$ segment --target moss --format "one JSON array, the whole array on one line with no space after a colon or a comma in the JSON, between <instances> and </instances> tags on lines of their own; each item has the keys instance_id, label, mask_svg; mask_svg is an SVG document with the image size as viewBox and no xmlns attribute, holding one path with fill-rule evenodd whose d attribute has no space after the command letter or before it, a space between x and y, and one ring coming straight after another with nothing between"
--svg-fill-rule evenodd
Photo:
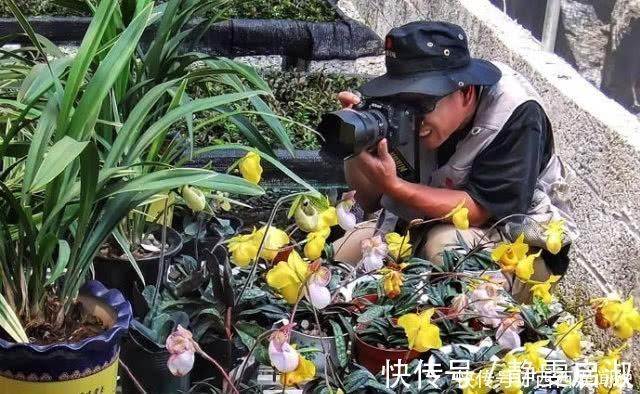
<instances>
[{"instance_id":1,"label":"moss","mask_svg":"<svg viewBox=\"0 0 640 394\"><path fill-rule=\"evenodd\" d=\"M293 19L309 21L334 21L338 19L337 14L326 0L230 0L226 9L221 15L222 19L235 18L268 19ZM72 14L67 10L54 5L55 0L15 0L23 13L28 16L57 15L67 15ZM12 15L4 0L0 5L0 16L11 17Z\"/></svg>"},{"instance_id":2,"label":"moss","mask_svg":"<svg viewBox=\"0 0 640 394\"><path fill-rule=\"evenodd\" d=\"M326 0L254 0L250 1L242 0L234 0L230 2L228 10L223 15L223 19L236 18L269 19L294 19L308 21L335 21L338 16Z\"/></svg>"},{"instance_id":3,"label":"moss","mask_svg":"<svg viewBox=\"0 0 640 394\"><path fill-rule=\"evenodd\" d=\"M271 87L274 95L273 99L269 99L269 104L276 114L287 117L297 122L312 128L316 127L323 113L339 109L339 104L336 98L337 93L343 90L353 90L364 82L362 78L328 74L324 73L311 74L277 72L264 75L265 79ZM236 127L228 122L224 122L210 128L196 136L196 144L200 146L207 146L213 144L244 142ZM282 121L290 136L295 147L299 149L315 149L320 147L320 141L316 134L310 130L286 121ZM191 93L198 97L208 94L218 94L222 93L219 88L210 86L206 87L201 86ZM260 130L268 130L268 126L254 116L249 116ZM265 133L265 137L270 140L269 133Z\"/></svg>"}]
</instances>

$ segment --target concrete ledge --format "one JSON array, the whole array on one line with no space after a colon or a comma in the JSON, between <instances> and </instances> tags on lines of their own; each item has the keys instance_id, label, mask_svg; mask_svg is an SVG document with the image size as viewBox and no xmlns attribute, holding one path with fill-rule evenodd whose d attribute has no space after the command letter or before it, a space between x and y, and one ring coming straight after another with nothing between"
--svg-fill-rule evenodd
<instances>
[{"instance_id":1,"label":"concrete ledge","mask_svg":"<svg viewBox=\"0 0 640 394\"><path fill-rule=\"evenodd\" d=\"M582 235L573 248L572 264L567 277L563 280L561 292L564 300L571 306L584 305L589 299L614 290L624 295L633 294L640 300L640 208L637 203L640 193L640 124L636 117L592 86L561 58L544 51L532 35L485 0L342 0L343 9L369 26L383 37L390 28L415 20L446 20L461 25L468 33L471 48L475 56L507 63L527 77L544 98L554 127L557 149L575 175L571 183L576 216ZM614 343L609 334L593 328L592 332L601 346L610 347ZM640 347L636 342L626 356L634 354L637 376Z\"/></svg>"}]
</instances>

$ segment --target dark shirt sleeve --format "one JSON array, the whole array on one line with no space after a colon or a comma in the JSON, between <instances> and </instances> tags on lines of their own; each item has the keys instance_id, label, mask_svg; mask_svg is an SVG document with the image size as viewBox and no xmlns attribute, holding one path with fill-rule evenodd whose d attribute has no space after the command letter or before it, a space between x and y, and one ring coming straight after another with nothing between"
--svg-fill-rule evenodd
<instances>
[{"instance_id":1,"label":"dark shirt sleeve","mask_svg":"<svg viewBox=\"0 0 640 394\"><path fill-rule=\"evenodd\" d=\"M465 189L475 201L489 211L493 220L498 220L508 215L517 213L522 214L526 213L531 203L538 176L547 163L551 155L553 142L550 125L543 109L535 102L531 101L523 104L516 109L503 128L489 146L482 151L474 161Z\"/></svg>"}]
</instances>

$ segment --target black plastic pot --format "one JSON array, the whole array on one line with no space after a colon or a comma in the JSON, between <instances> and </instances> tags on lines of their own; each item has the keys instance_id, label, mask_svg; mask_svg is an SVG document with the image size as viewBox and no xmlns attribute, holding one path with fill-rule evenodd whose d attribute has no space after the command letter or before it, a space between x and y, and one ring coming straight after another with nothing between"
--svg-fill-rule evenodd
<instances>
[{"instance_id":1,"label":"black plastic pot","mask_svg":"<svg viewBox=\"0 0 640 394\"><path fill-rule=\"evenodd\" d=\"M233 230L233 234L228 234L225 236L230 237L238 233L244 224L244 221L238 217L233 215L220 215L219 218L213 218L208 221L204 230L206 232L205 236L198 241L197 246L198 254L201 260L206 256L203 254L205 250L213 250L214 247L219 244L222 238L216 230L216 226L219 224L218 219L227 220L230 222L230 226ZM196 239L191 239L191 240L184 242L183 248L181 252L182 254L195 257L196 253Z\"/></svg>"},{"instance_id":2,"label":"black plastic pot","mask_svg":"<svg viewBox=\"0 0 640 394\"><path fill-rule=\"evenodd\" d=\"M153 345L153 349L146 348L148 345L143 346L137 343L131 336L127 336L122 345L120 357L130 370L133 375L147 393L162 394L173 394L188 390L190 386L190 379L189 375L178 377L172 375L166 365L170 355L165 349ZM138 394L139 392L127 373L121 371L120 375L122 387L122 394Z\"/></svg>"},{"instance_id":3,"label":"black plastic pot","mask_svg":"<svg viewBox=\"0 0 640 394\"><path fill-rule=\"evenodd\" d=\"M112 258L97 255L94 260L94 266L96 279L104 283L107 287L119 289L127 300L131 302L135 317L145 316L147 309L147 304L141 294L143 287L141 281L128 259ZM147 285L154 285L157 279L160 256L155 256L151 257L138 259L137 263L141 271ZM168 250L165 255L165 267L169 266L176 255L181 251L183 246L180 234L171 228L167 227L166 239L169 246ZM156 239L160 240L162 230L160 227L151 231Z\"/></svg>"}]
</instances>

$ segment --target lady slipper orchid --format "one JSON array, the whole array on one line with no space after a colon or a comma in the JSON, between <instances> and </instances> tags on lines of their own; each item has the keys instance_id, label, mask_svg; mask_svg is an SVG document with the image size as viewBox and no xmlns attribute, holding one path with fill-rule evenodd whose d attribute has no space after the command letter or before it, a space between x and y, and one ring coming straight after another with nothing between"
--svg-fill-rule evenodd
<instances>
[{"instance_id":1,"label":"lady slipper orchid","mask_svg":"<svg viewBox=\"0 0 640 394\"><path fill-rule=\"evenodd\" d=\"M469 227L469 221L468 217L469 211L465 206L465 200L462 200L448 215L447 213L446 218L451 218L454 225L456 229L461 230L467 230Z\"/></svg>"},{"instance_id":2,"label":"lady slipper orchid","mask_svg":"<svg viewBox=\"0 0 640 394\"><path fill-rule=\"evenodd\" d=\"M504 272L514 272L518 262L525 258L527 253L528 253L529 247L524 241L524 232L517 239L514 243L502 242L493 251L491 255L492 259L498 263Z\"/></svg>"},{"instance_id":3,"label":"lady slipper orchid","mask_svg":"<svg viewBox=\"0 0 640 394\"><path fill-rule=\"evenodd\" d=\"M393 259L397 262L402 259L409 257L411 255L412 247L410 241L410 237L408 231L404 237L395 232L385 234L385 240L388 246L389 254Z\"/></svg>"},{"instance_id":4,"label":"lady slipper orchid","mask_svg":"<svg viewBox=\"0 0 640 394\"><path fill-rule=\"evenodd\" d=\"M597 299L591 302L596 306L599 325L604 328L613 327L614 332L619 338L624 339L630 338L635 331L640 331L640 314L636 308L634 302L634 298L632 295L624 302L616 295L605 298Z\"/></svg>"},{"instance_id":5,"label":"lady slipper orchid","mask_svg":"<svg viewBox=\"0 0 640 394\"><path fill-rule=\"evenodd\" d=\"M304 262L297 252L293 251L289 255L288 260L279 262L276 266L268 271L266 275L267 284L281 295L290 304L295 304L303 294L302 289L307 279L309 268L308 264Z\"/></svg>"},{"instance_id":6,"label":"lady slipper orchid","mask_svg":"<svg viewBox=\"0 0 640 394\"><path fill-rule=\"evenodd\" d=\"M521 376L522 368L522 362L514 354L508 354L502 359L503 367L498 373L496 379L499 383L499 387L502 393L507 394L523 394L522 385L522 380Z\"/></svg>"},{"instance_id":7,"label":"lady slipper orchid","mask_svg":"<svg viewBox=\"0 0 640 394\"><path fill-rule=\"evenodd\" d=\"M253 152L248 152L240 161L239 165L239 169L241 174L244 179L248 181L257 185L260 181L263 170L260 163L261 159L257 153Z\"/></svg>"},{"instance_id":8,"label":"lady slipper orchid","mask_svg":"<svg viewBox=\"0 0 640 394\"><path fill-rule=\"evenodd\" d=\"M294 216L295 222L298 227L303 231L307 233L315 231L318 226L319 219L319 215L317 210L311 203L308 199L304 198L302 202L298 206L295 211Z\"/></svg>"},{"instance_id":9,"label":"lady slipper orchid","mask_svg":"<svg viewBox=\"0 0 640 394\"><path fill-rule=\"evenodd\" d=\"M256 231L255 228L251 234L237 235L231 238L228 244L228 248L231 253L231 262L240 267L243 268L247 267L257 256L259 245L259 241L256 236Z\"/></svg>"},{"instance_id":10,"label":"lady slipper orchid","mask_svg":"<svg viewBox=\"0 0 640 394\"><path fill-rule=\"evenodd\" d=\"M521 345L520 333L524 330L524 321L519 313L513 313L501 322L496 331L496 342L505 349L514 349L520 347Z\"/></svg>"},{"instance_id":11,"label":"lady slipper orchid","mask_svg":"<svg viewBox=\"0 0 640 394\"><path fill-rule=\"evenodd\" d=\"M598 387L597 394L617 394L621 393L621 389L617 384L615 377L619 375L621 362L620 357L620 353L625 346L614 350L609 350L605 356L600 357L597 361L597 375Z\"/></svg>"},{"instance_id":12,"label":"lady slipper orchid","mask_svg":"<svg viewBox=\"0 0 640 394\"><path fill-rule=\"evenodd\" d=\"M299 366L299 357L298 353L289 342L289 334L291 325L287 325L276 331L271 335L268 350L269 358L272 365L275 369L282 373L287 373L292 372Z\"/></svg>"},{"instance_id":13,"label":"lady slipper orchid","mask_svg":"<svg viewBox=\"0 0 640 394\"><path fill-rule=\"evenodd\" d=\"M311 273L307 283L307 291L305 295L308 301L317 309L322 309L331 303L331 295L329 290L327 287L331 280L331 271L326 267L320 266L320 262L316 261L310 265L310 269Z\"/></svg>"},{"instance_id":14,"label":"lady slipper orchid","mask_svg":"<svg viewBox=\"0 0 640 394\"><path fill-rule=\"evenodd\" d=\"M523 259L518 262L516 266L515 271L517 278L524 282L529 281L531 277L534 273L534 263L536 258L540 257L541 251L537 252L539 253L528 255Z\"/></svg>"},{"instance_id":15,"label":"lady slipper orchid","mask_svg":"<svg viewBox=\"0 0 640 394\"><path fill-rule=\"evenodd\" d=\"M330 229L326 228L315 232L310 232L307 236L307 243L305 244L304 251L305 256L310 260L314 260L320 258L323 251L328 237L330 233Z\"/></svg>"},{"instance_id":16,"label":"lady slipper orchid","mask_svg":"<svg viewBox=\"0 0 640 394\"><path fill-rule=\"evenodd\" d=\"M316 372L316 368L314 363L308 360L304 357L298 354L299 360L298 366L294 371L282 374L280 378L281 383L284 387L288 387L293 386L306 381L310 380L315 377Z\"/></svg>"},{"instance_id":17,"label":"lady slipper orchid","mask_svg":"<svg viewBox=\"0 0 640 394\"><path fill-rule=\"evenodd\" d=\"M503 319L504 306L498 305L498 298L500 294L501 286L499 283L489 281L477 286L469 295L470 300L473 310L477 312L480 316L480 321L485 325L493 327L496 327L500 325Z\"/></svg>"},{"instance_id":18,"label":"lady slipper orchid","mask_svg":"<svg viewBox=\"0 0 640 394\"><path fill-rule=\"evenodd\" d=\"M335 207L329 207L319 214L318 225L314 231L318 231L338 225L338 218L337 211Z\"/></svg>"},{"instance_id":19,"label":"lady slipper orchid","mask_svg":"<svg viewBox=\"0 0 640 394\"><path fill-rule=\"evenodd\" d=\"M265 238L263 248L259 256L268 261L272 261L278 253L279 250L290 242L287 233L275 227L270 227L267 232L267 226L260 228L256 233L256 242L259 246L263 238Z\"/></svg>"},{"instance_id":20,"label":"lady slipper orchid","mask_svg":"<svg viewBox=\"0 0 640 394\"><path fill-rule=\"evenodd\" d=\"M381 236L378 235L371 238L363 240L361 245L362 259L359 265L362 265L365 272L373 272L383 267L384 265L384 259L387 255L388 251L387 243L383 242Z\"/></svg>"},{"instance_id":21,"label":"lady slipper orchid","mask_svg":"<svg viewBox=\"0 0 640 394\"><path fill-rule=\"evenodd\" d=\"M425 352L431 349L436 349L442 347L442 342L440 336L440 331L439 327L431 323L431 316L435 313L435 309L431 308L418 314L413 313L405 314L398 319L398 325L403 328L407 337L409 345L409 349L419 352Z\"/></svg>"},{"instance_id":22,"label":"lady slipper orchid","mask_svg":"<svg viewBox=\"0 0 640 394\"><path fill-rule=\"evenodd\" d=\"M401 271L408 265L406 264L402 264L398 265L392 264L393 266L383 268L379 270L379 273L383 275L383 287L386 295L391 299L397 298L401 292L401 288L404 282L404 276Z\"/></svg>"},{"instance_id":23,"label":"lady slipper orchid","mask_svg":"<svg viewBox=\"0 0 640 394\"><path fill-rule=\"evenodd\" d=\"M468 384L464 387L462 387L463 383L461 382L460 384L463 391L462 394L489 394L493 389L494 384L492 382L491 378L492 372L488 367L478 372L471 372L468 379Z\"/></svg>"},{"instance_id":24,"label":"lady slipper orchid","mask_svg":"<svg viewBox=\"0 0 640 394\"><path fill-rule=\"evenodd\" d=\"M191 332L180 325L178 325L177 329L171 334L167 338L165 345L167 350L171 354L166 364L172 374L179 377L184 376L190 372L194 364L196 348L194 344Z\"/></svg>"},{"instance_id":25,"label":"lady slipper orchid","mask_svg":"<svg viewBox=\"0 0 640 394\"><path fill-rule=\"evenodd\" d=\"M551 285L559 280L562 276L555 275L551 275L549 279L545 282L536 284L531 287L531 291L534 297L537 297L542 300L542 302L546 304L550 304L552 300L551 294L550 293Z\"/></svg>"},{"instance_id":26,"label":"lady slipper orchid","mask_svg":"<svg viewBox=\"0 0 640 394\"><path fill-rule=\"evenodd\" d=\"M549 340L543 340L533 343L526 343L524 346L523 359L529 362L533 369L537 372L543 372L546 364L546 353L541 355L540 349L548 345Z\"/></svg>"},{"instance_id":27,"label":"lady slipper orchid","mask_svg":"<svg viewBox=\"0 0 640 394\"><path fill-rule=\"evenodd\" d=\"M187 206L189 208L194 212L199 212L205 209L206 205L206 198L203 192L199 189L195 187L191 187L187 185L184 185L181 191L181 195Z\"/></svg>"},{"instance_id":28,"label":"lady slipper orchid","mask_svg":"<svg viewBox=\"0 0 640 394\"><path fill-rule=\"evenodd\" d=\"M343 194L342 199L336 206L336 211L337 215L338 223L341 228L346 231L352 230L356 225L356 219L355 214L351 212L352 209L355 204L355 191L351 191Z\"/></svg>"},{"instance_id":29,"label":"lady slipper orchid","mask_svg":"<svg viewBox=\"0 0 640 394\"><path fill-rule=\"evenodd\" d=\"M568 358L573 360L577 358L582 354L580 330L583 324L582 322L571 325L565 322L561 322L556 328L555 333L556 340L554 344L555 346L559 346Z\"/></svg>"},{"instance_id":30,"label":"lady slipper orchid","mask_svg":"<svg viewBox=\"0 0 640 394\"><path fill-rule=\"evenodd\" d=\"M564 228L565 223L562 219L550 221L547 225L542 225L546 232L544 233L547 237L546 242L546 246L547 250L553 254L557 254L561 249L562 247L565 229Z\"/></svg>"},{"instance_id":31,"label":"lady slipper orchid","mask_svg":"<svg viewBox=\"0 0 640 394\"><path fill-rule=\"evenodd\" d=\"M465 309L469 306L469 299L466 294L462 293L454 297L451 303L451 307L453 310L454 315L458 315L462 314Z\"/></svg>"}]
</instances>

